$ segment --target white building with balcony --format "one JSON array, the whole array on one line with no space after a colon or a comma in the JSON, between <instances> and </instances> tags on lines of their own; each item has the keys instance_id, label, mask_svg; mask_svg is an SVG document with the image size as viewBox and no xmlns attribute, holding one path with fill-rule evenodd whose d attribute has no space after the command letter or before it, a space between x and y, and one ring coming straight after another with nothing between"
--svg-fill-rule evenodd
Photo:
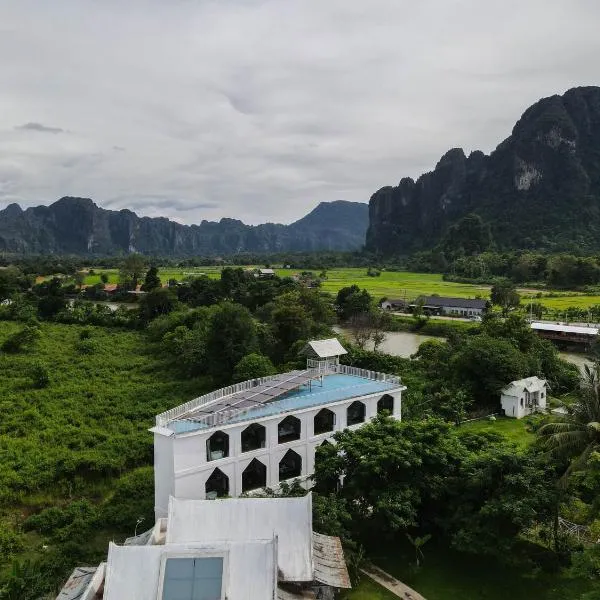
<instances>
[{"instance_id":1,"label":"white building with balcony","mask_svg":"<svg viewBox=\"0 0 600 600\"><path fill-rule=\"evenodd\" d=\"M545 410L547 405L547 382L535 376L524 379L516 380L512 382L501 391L501 406L506 416L519 419L532 413Z\"/></svg>"},{"instance_id":2,"label":"white building with balcony","mask_svg":"<svg viewBox=\"0 0 600 600\"><path fill-rule=\"evenodd\" d=\"M209 499L225 496L236 496L266 487L277 488L281 482L297 479L304 481L314 473L315 453L318 446L330 440L335 432L347 428L358 428L385 410L395 419L401 419L401 397L404 387L396 376L340 365L338 359L345 351L336 339L311 342L306 346L307 368L241 383L215 391L157 416L154 429L155 479L155 511L157 519L167 516L169 496L181 499Z\"/></svg>"}]
</instances>

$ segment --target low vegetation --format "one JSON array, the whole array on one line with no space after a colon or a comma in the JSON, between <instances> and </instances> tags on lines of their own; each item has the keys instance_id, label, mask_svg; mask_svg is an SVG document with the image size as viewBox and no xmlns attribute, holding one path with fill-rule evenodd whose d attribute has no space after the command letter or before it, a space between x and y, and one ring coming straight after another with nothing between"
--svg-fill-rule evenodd
<instances>
[{"instance_id":1,"label":"low vegetation","mask_svg":"<svg viewBox=\"0 0 600 600\"><path fill-rule=\"evenodd\" d=\"M548 594L535 597L554 600L552 589L567 591L574 597L586 590L590 559L585 545L575 543L555 527L559 515L593 530L599 523L594 500L600 488L595 445L564 487L557 486L573 457L567 451L549 457L542 432L553 428L537 421L464 421L498 411L499 389L509 381L534 373L549 379L554 394L570 394L573 406L582 399L578 370L560 360L555 347L535 336L522 318L510 311L505 319L494 311L479 323L437 323L422 316L396 318L377 310L377 297L357 285L345 285L334 295L285 276L262 280L241 268L223 268L218 278L202 275L162 289L166 274L134 260L122 266L119 277L126 289L142 285L147 293L128 311L85 302L68 303L69 283L55 277L29 288L17 273L3 281L12 286L9 302L0 307L0 411L0 453L4 457L0 469L0 600L35 600L52 591L76 564L97 562L105 555L107 539L121 540L152 523L152 439L148 431L156 414L221 385L302 365L299 351L308 339L332 335L331 326L338 321L351 329L353 339L343 360L351 365L400 375L408 388L403 397L403 423L383 417L357 431L336 433L341 455L330 445L319 450L315 483L315 528L342 537L353 577L365 556L412 582L430 598L473 597L510 571L532 593L548 586ZM439 327L445 338L424 342L412 360L365 349L369 340L377 348L384 330L407 326L431 333L428 327ZM468 588L464 567L453 580L445 576L444 555L466 566L474 554L485 557L491 574ZM347 598L387 597L377 586L363 581ZM409 541L428 540L418 564ZM369 281L380 281L385 274L370 272ZM345 485L338 489L339 474L345 473ZM319 273L319 280L328 282L329 273Z\"/></svg>"}]
</instances>

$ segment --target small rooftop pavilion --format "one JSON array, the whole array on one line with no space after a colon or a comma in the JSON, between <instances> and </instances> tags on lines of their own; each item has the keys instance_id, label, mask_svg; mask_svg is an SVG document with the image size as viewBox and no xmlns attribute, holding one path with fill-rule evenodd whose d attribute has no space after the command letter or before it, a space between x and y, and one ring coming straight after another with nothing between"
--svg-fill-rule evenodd
<instances>
[{"instance_id":1,"label":"small rooftop pavilion","mask_svg":"<svg viewBox=\"0 0 600 600\"><path fill-rule=\"evenodd\" d=\"M301 352L307 357L307 368L315 368L320 370L325 370L339 364L339 357L348 353L336 337L331 339L316 340L308 342Z\"/></svg>"}]
</instances>

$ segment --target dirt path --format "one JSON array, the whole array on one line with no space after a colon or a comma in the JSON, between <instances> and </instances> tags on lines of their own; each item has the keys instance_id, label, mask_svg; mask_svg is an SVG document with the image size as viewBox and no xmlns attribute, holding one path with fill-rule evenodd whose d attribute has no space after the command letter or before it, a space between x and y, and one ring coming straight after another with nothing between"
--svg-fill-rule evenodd
<instances>
[{"instance_id":1,"label":"dirt path","mask_svg":"<svg viewBox=\"0 0 600 600\"><path fill-rule=\"evenodd\" d=\"M362 572L385 588L404 600L426 600L423 596L408 586L393 577L386 572L373 565L369 565L361 570Z\"/></svg>"}]
</instances>

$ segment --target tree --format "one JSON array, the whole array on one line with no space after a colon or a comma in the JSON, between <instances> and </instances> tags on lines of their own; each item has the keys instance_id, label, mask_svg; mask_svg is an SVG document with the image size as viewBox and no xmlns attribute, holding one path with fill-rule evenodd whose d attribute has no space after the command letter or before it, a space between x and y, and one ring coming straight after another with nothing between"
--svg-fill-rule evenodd
<instances>
[{"instance_id":1,"label":"tree","mask_svg":"<svg viewBox=\"0 0 600 600\"><path fill-rule=\"evenodd\" d=\"M520 295L517 293L515 285L509 280L504 280L493 285L491 291L491 299L492 303L501 307L504 315L508 314L510 309L518 307L520 300Z\"/></svg>"},{"instance_id":2,"label":"tree","mask_svg":"<svg viewBox=\"0 0 600 600\"><path fill-rule=\"evenodd\" d=\"M119 281L121 285L127 289L135 290L144 271L146 266L146 259L140 254L130 254L124 259L119 272Z\"/></svg>"},{"instance_id":3,"label":"tree","mask_svg":"<svg viewBox=\"0 0 600 600\"><path fill-rule=\"evenodd\" d=\"M144 282L141 287L141 290L149 292L156 289L161 288L162 284L160 279L158 275L158 270L156 266L151 266L147 272L145 276Z\"/></svg>"},{"instance_id":4,"label":"tree","mask_svg":"<svg viewBox=\"0 0 600 600\"><path fill-rule=\"evenodd\" d=\"M355 284L342 288L337 294L335 303L339 318L345 321L356 315L370 311L372 299L367 290L362 290Z\"/></svg>"},{"instance_id":5,"label":"tree","mask_svg":"<svg viewBox=\"0 0 600 600\"><path fill-rule=\"evenodd\" d=\"M529 369L527 358L509 340L489 337L488 335L478 335L463 342L461 346L451 359L449 372L453 374L457 384L466 387L478 401L488 404L498 403L501 389L511 381L520 379L528 375Z\"/></svg>"},{"instance_id":6,"label":"tree","mask_svg":"<svg viewBox=\"0 0 600 600\"><path fill-rule=\"evenodd\" d=\"M177 298L173 290L166 288L156 288L141 297L139 310L142 321L147 322L152 320L159 316L168 314L176 309L178 304Z\"/></svg>"},{"instance_id":7,"label":"tree","mask_svg":"<svg viewBox=\"0 0 600 600\"><path fill-rule=\"evenodd\" d=\"M103 272L100 275L100 280L103 285L107 284L109 280L109 277L107 273Z\"/></svg>"},{"instance_id":8,"label":"tree","mask_svg":"<svg viewBox=\"0 0 600 600\"><path fill-rule=\"evenodd\" d=\"M0 269L0 301L12 297L13 295L26 290L32 285L32 277L24 274L21 270L16 267L8 267L6 268Z\"/></svg>"},{"instance_id":9,"label":"tree","mask_svg":"<svg viewBox=\"0 0 600 600\"><path fill-rule=\"evenodd\" d=\"M275 374L276 370L269 358L259 353L252 353L245 356L239 361L235 367L233 375L233 381L238 382L264 377Z\"/></svg>"},{"instance_id":10,"label":"tree","mask_svg":"<svg viewBox=\"0 0 600 600\"><path fill-rule=\"evenodd\" d=\"M550 524L554 514L556 495L552 472L543 460L531 453L517 452L514 446L503 441L490 443L479 451L465 454L457 477L446 481L448 509L440 523L452 540L453 546L462 551L496 556L503 559L512 555L521 533L535 524Z\"/></svg>"},{"instance_id":11,"label":"tree","mask_svg":"<svg viewBox=\"0 0 600 600\"><path fill-rule=\"evenodd\" d=\"M472 400L467 392L461 389L453 390L444 387L438 392L434 393L433 399L435 412L444 418L458 425L466 418L467 412L467 408L472 404Z\"/></svg>"},{"instance_id":12,"label":"tree","mask_svg":"<svg viewBox=\"0 0 600 600\"><path fill-rule=\"evenodd\" d=\"M279 342L281 352L285 353L296 341L305 339L309 336L312 326L312 322L303 306L298 303L283 303L277 302L277 305L271 314L271 321L274 333Z\"/></svg>"},{"instance_id":13,"label":"tree","mask_svg":"<svg viewBox=\"0 0 600 600\"><path fill-rule=\"evenodd\" d=\"M33 291L39 297L38 304L38 314L40 318L46 319L50 319L66 308L65 292L62 287L62 282L57 276L47 281L45 281L35 286Z\"/></svg>"},{"instance_id":14,"label":"tree","mask_svg":"<svg viewBox=\"0 0 600 600\"><path fill-rule=\"evenodd\" d=\"M563 406L567 412L566 416L558 418L555 422L547 423L540 428L539 433L548 451L553 455L570 459L570 466L565 474L565 478L573 471L585 469L590 455L594 452L600 450L600 363L596 362L592 367L585 365L578 399L573 404Z\"/></svg>"},{"instance_id":15,"label":"tree","mask_svg":"<svg viewBox=\"0 0 600 600\"><path fill-rule=\"evenodd\" d=\"M245 355L255 352L258 348L255 324L248 310L241 306L228 302L224 302L217 306L211 320L207 337L207 359L209 372L218 379L225 380L230 379L236 366Z\"/></svg>"},{"instance_id":16,"label":"tree","mask_svg":"<svg viewBox=\"0 0 600 600\"><path fill-rule=\"evenodd\" d=\"M223 291L223 287L220 281L212 279L205 275L193 278L191 281L186 281L185 284L177 287L178 298L182 301L194 307L205 306L211 306L216 304L224 298Z\"/></svg>"},{"instance_id":17,"label":"tree","mask_svg":"<svg viewBox=\"0 0 600 600\"><path fill-rule=\"evenodd\" d=\"M420 525L424 521L444 512L442 497L445 493L445 479L456 473L464 450L458 439L452 426L436 419L400 422L388 417L379 416L356 431L345 430L334 435L335 445L325 446L319 449L315 468L315 488L318 493L332 493L338 488L339 480L343 475L343 485L337 494L348 501L347 507L358 533L368 537L370 531L392 535L396 531Z\"/></svg>"},{"instance_id":18,"label":"tree","mask_svg":"<svg viewBox=\"0 0 600 600\"><path fill-rule=\"evenodd\" d=\"M85 273L81 271L77 271L74 275L74 279L77 286L81 291L86 276Z\"/></svg>"}]
</instances>

